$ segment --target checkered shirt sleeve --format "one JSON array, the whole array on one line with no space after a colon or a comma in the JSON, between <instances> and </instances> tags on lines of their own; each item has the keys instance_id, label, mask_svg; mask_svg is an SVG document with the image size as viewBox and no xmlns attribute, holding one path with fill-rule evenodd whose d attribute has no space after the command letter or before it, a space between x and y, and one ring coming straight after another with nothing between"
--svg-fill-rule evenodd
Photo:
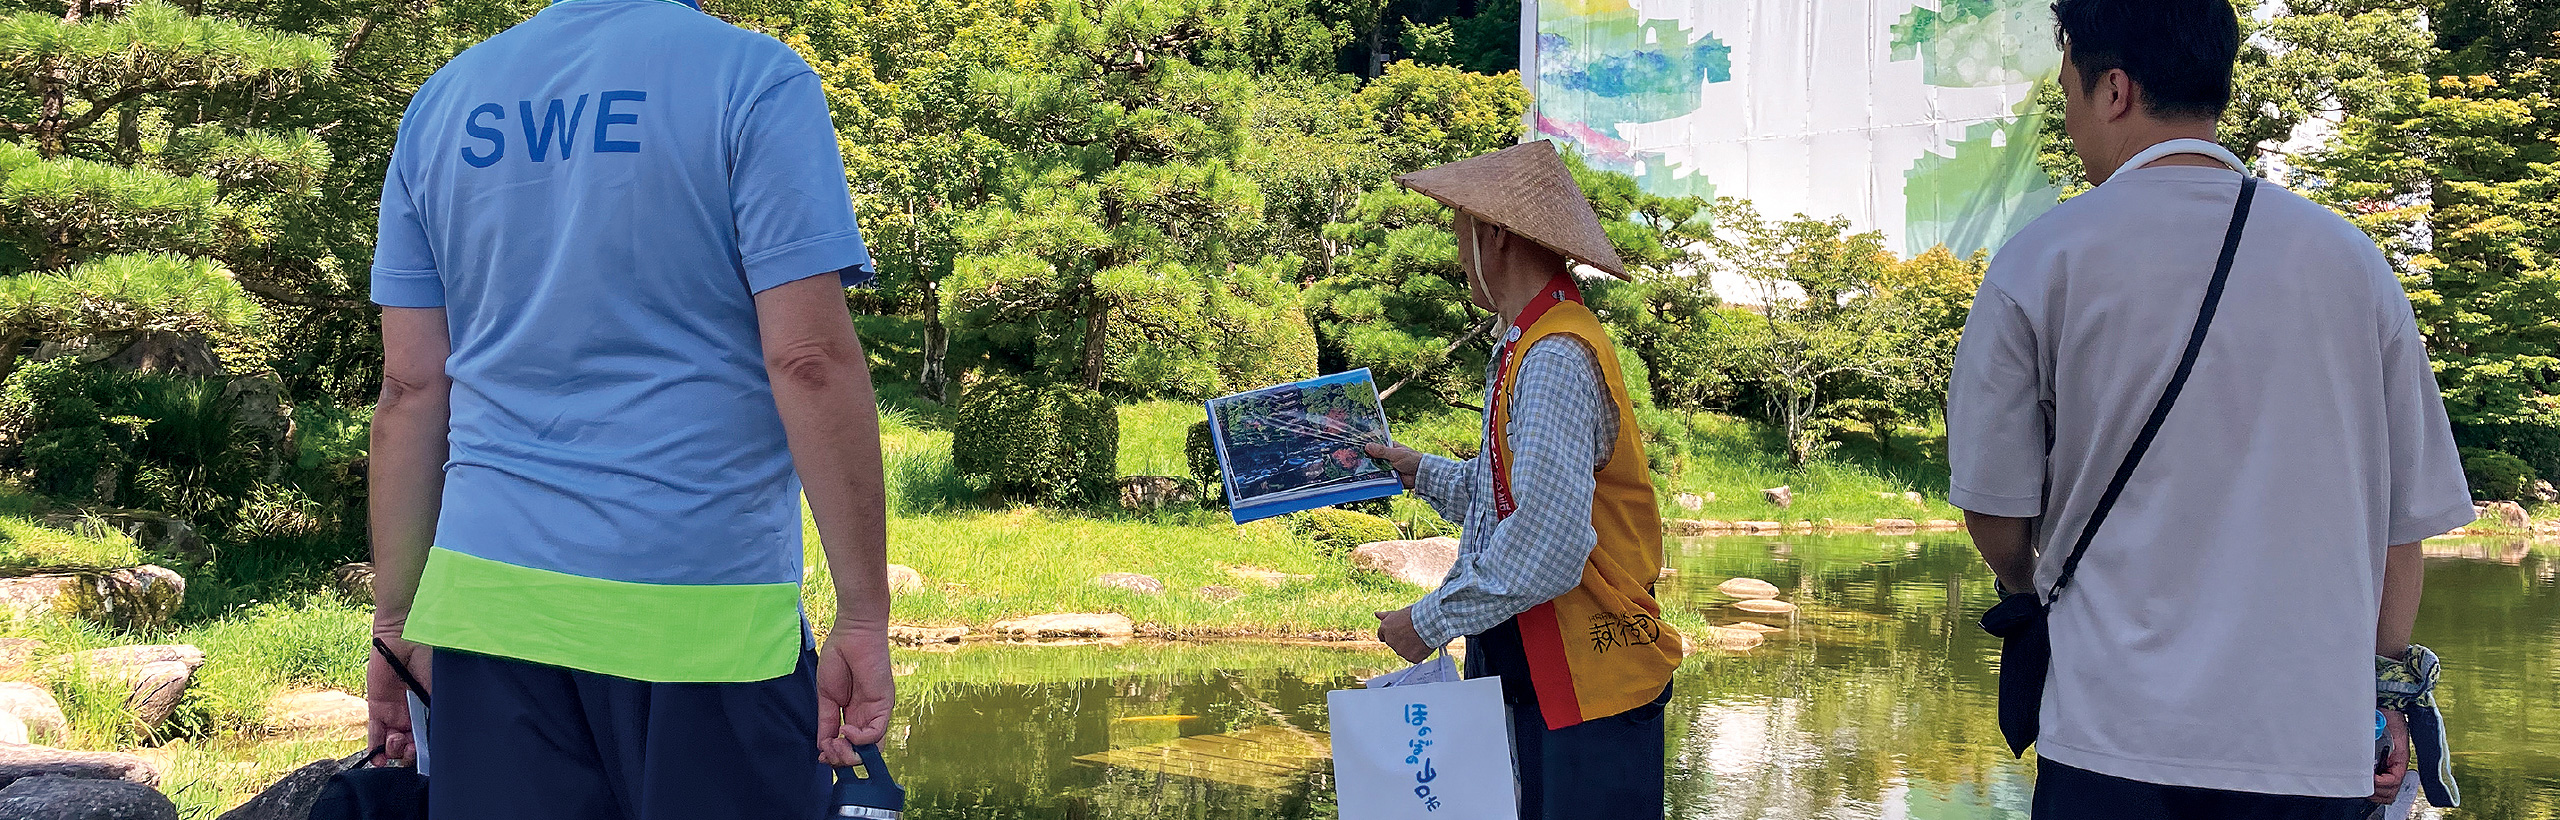
<instances>
[{"instance_id":1,"label":"checkered shirt sleeve","mask_svg":"<svg viewBox=\"0 0 2560 820\"><path fill-rule=\"evenodd\" d=\"M1460 555L1442 586L1413 605L1414 626L1428 645L1442 646L1457 637L1477 634L1577 587L1597 538L1590 516L1598 469L1606 465L1618 436L1618 415L1592 348L1577 339L1558 335L1541 340L1527 351L1516 377L1507 433L1512 455L1511 485L1517 509L1509 518L1496 520L1491 462L1485 455L1464 461L1427 457L1417 477L1417 494L1463 528Z\"/></svg>"}]
</instances>

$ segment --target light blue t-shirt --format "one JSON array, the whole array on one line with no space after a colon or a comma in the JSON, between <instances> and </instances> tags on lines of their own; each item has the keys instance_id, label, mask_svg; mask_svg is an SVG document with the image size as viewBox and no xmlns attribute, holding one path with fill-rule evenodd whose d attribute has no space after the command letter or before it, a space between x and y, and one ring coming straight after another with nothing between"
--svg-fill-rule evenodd
<instances>
[{"instance_id":1,"label":"light blue t-shirt","mask_svg":"<svg viewBox=\"0 0 2560 820\"><path fill-rule=\"evenodd\" d=\"M841 273L848 286L871 278L819 77L788 46L668 0L567 0L459 55L421 87L403 118L384 191L371 294L385 307L445 307L451 333L451 445L435 554L421 599L442 595L441 611L532 621L484 627L543 632L576 644L630 615L519 611L540 601L479 600L496 594L437 572L466 564L451 552L513 568L640 585L796 585L802 575L799 488L762 357L753 294L806 277ZM797 622L756 609L753 622L711 632L761 642L769 631L796 643ZM546 654L481 646L494 654Z\"/></svg>"}]
</instances>

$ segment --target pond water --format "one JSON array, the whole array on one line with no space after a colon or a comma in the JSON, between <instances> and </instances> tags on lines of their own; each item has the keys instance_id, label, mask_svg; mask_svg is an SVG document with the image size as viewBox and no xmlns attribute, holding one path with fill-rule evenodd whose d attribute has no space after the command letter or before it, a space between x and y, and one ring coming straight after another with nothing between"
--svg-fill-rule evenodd
<instances>
[{"instance_id":1,"label":"pond water","mask_svg":"<svg viewBox=\"0 0 2560 820\"><path fill-rule=\"evenodd\" d=\"M1676 575L1663 586L1666 605L1728 615L1712 586L1734 575L1770 580L1803 608L1789 628L1748 653L1706 653L1683 666L1668 715L1670 817L1697 820L1941 820L2026 817L2031 767L2007 757L1993 719L1995 642L1972 625L1994 598L1990 580L1962 536L1687 540L1668 545ZM911 819L1332 818L1329 775L1302 750L1325 730L1324 693L1401 664L1382 650L1235 644L1161 644L1114 647L971 646L943 653L900 651L901 709L888 745L893 769L907 777ZM2448 542L2430 546L2428 593L2417 636L2447 661L2444 694L2467 808L2444 818L2560 818L2560 544ZM1201 780L1124 764L1162 748L1237 738L1274 752L1274 764Z\"/></svg>"}]
</instances>

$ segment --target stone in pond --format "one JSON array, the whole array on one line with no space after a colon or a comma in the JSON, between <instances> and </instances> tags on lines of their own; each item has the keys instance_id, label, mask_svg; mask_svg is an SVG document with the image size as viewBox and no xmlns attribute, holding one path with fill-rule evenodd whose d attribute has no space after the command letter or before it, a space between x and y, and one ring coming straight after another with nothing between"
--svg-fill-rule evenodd
<instances>
[{"instance_id":1,"label":"stone in pond","mask_svg":"<svg viewBox=\"0 0 2560 820\"><path fill-rule=\"evenodd\" d=\"M1095 583L1104 587L1120 589L1147 595L1161 595L1165 590L1164 583L1153 577L1137 573L1111 572L1097 577Z\"/></svg>"},{"instance_id":2,"label":"stone in pond","mask_svg":"<svg viewBox=\"0 0 2560 820\"><path fill-rule=\"evenodd\" d=\"M908 594L922 592L925 588L925 581L919 572L905 565L889 564L886 570L888 583L893 594Z\"/></svg>"},{"instance_id":3,"label":"stone in pond","mask_svg":"<svg viewBox=\"0 0 2560 820\"><path fill-rule=\"evenodd\" d=\"M1738 629L1764 633L1773 633L1786 631L1781 628L1769 625L1745 621L1740 621L1724 625L1720 628L1729 629Z\"/></svg>"},{"instance_id":4,"label":"stone in pond","mask_svg":"<svg viewBox=\"0 0 2560 820\"><path fill-rule=\"evenodd\" d=\"M0 683L0 710L22 721L31 732L39 734L58 734L66 729L67 719L57 700L45 689L32 683L9 681Z\"/></svg>"},{"instance_id":5,"label":"stone in pond","mask_svg":"<svg viewBox=\"0 0 2560 820\"><path fill-rule=\"evenodd\" d=\"M316 761L284 776L259 794L235 808L219 816L218 820L308 820L322 788L335 775L361 764L369 751L359 751L345 758Z\"/></svg>"},{"instance_id":6,"label":"stone in pond","mask_svg":"<svg viewBox=\"0 0 2560 820\"><path fill-rule=\"evenodd\" d=\"M888 628L888 638L891 643L904 646L955 643L959 642L970 630L966 626L932 627L894 625Z\"/></svg>"},{"instance_id":7,"label":"stone in pond","mask_svg":"<svg viewBox=\"0 0 2560 820\"><path fill-rule=\"evenodd\" d=\"M1925 522L1925 528L1932 530L1939 531L1958 530L1963 529L1963 524L1958 521L1946 519L1932 519Z\"/></svg>"},{"instance_id":8,"label":"stone in pond","mask_svg":"<svg viewBox=\"0 0 2560 820\"><path fill-rule=\"evenodd\" d=\"M50 775L76 778L125 781L146 786L155 786L161 781L158 769L150 762L138 756L124 753L74 751L34 745L0 744L0 786L12 783L18 779Z\"/></svg>"},{"instance_id":9,"label":"stone in pond","mask_svg":"<svg viewBox=\"0 0 2560 820\"><path fill-rule=\"evenodd\" d=\"M1746 534L1759 535L1777 534L1783 531L1783 525L1774 521L1735 521L1735 526Z\"/></svg>"},{"instance_id":10,"label":"stone in pond","mask_svg":"<svg viewBox=\"0 0 2560 820\"><path fill-rule=\"evenodd\" d=\"M1765 640L1763 633L1751 630L1730 629L1718 627L1709 627L1707 631L1718 649L1729 651L1743 651L1759 647Z\"/></svg>"},{"instance_id":11,"label":"stone in pond","mask_svg":"<svg viewBox=\"0 0 2560 820\"><path fill-rule=\"evenodd\" d=\"M1875 529L1882 534L1909 534L1919 531L1919 522L1909 519L1875 519L1874 524Z\"/></svg>"},{"instance_id":12,"label":"stone in pond","mask_svg":"<svg viewBox=\"0 0 2560 820\"><path fill-rule=\"evenodd\" d=\"M1732 605L1736 609L1757 615L1776 616L1790 615L1797 611L1797 605L1783 601L1763 599L1741 600Z\"/></svg>"},{"instance_id":13,"label":"stone in pond","mask_svg":"<svg viewBox=\"0 0 2560 820\"><path fill-rule=\"evenodd\" d=\"M1726 596L1743 599L1774 599L1780 594L1780 589L1770 582L1754 578L1736 577L1721 583L1717 586L1717 591Z\"/></svg>"},{"instance_id":14,"label":"stone in pond","mask_svg":"<svg viewBox=\"0 0 2560 820\"><path fill-rule=\"evenodd\" d=\"M996 622L991 628L995 633L1006 637L1039 639L1072 638L1124 638L1134 635L1134 624L1127 616L1115 613L1054 613Z\"/></svg>"},{"instance_id":15,"label":"stone in pond","mask_svg":"<svg viewBox=\"0 0 2560 820\"><path fill-rule=\"evenodd\" d=\"M1457 559L1460 542L1454 538L1440 536L1422 539L1374 542L1361 545L1351 552L1351 562L1354 567L1379 573L1402 582L1427 589L1436 589L1446 577Z\"/></svg>"},{"instance_id":16,"label":"stone in pond","mask_svg":"<svg viewBox=\"0 0 2560 820\"><path fill-rule=\"evenodd\" d=\"M1707 535L1708 529L1704 522L1695 520L1679 519L1665 519L1663 524L1664 534L1682 537L1693 537Z\"/></svg>"},{"instance_id":17,"label":"stone in pond","mask_svg":"<svg viewBox=\"0 0 2560 820\"><path fill-rule=\"evenodd\" d=\"M151 787L122 781L85 779L59 776L39 776L20 779L0 789L0 820L178 820L177 808L171 800Z\"/></svg>"}]
</instances>

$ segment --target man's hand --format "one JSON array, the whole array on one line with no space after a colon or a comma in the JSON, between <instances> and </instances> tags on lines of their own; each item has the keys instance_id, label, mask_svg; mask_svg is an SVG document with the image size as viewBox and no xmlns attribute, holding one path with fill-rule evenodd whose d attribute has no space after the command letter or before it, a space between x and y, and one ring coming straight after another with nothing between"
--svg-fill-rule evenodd
<instances>
[{"instance_id":1,"label":"man's hand","mask_svg":"<svg viewBox=\"0 0 2560 820\"><path fill-rule=\"evenodd\" d=\"M2395 710L2384 710L2387 737L2391 751L2374 776L2375 791L2371 798L2374 803L2387 804L2395 802L2408 772L2411 750L2411 742L2405 714Z\"/></svg>"},{"instance_id":2,"label":"man's hand","mask_svg":"<svg viewBox=\"0 0 2560 820\"><path fill-rule=\"evenodd\" d=\"M1399 610L1373 613L1380 621L1378 638L1407 662L1418 663L1428 658L1436 648L1426 644L1413 624L1410 607Z\"/></svg>"},{"instance_id":3,"label":"man's hand","mask_svg":"<svg viewBox=\"0 0 2560 820\"><path fill-rule=\"evenodd\" d=\"M1381 443L1369 443L1364 450L1369 457L1386 461L1397 474L1405 488L1410 489L1415 486L1422 456L1419 452L1400 445Z\"/></svg>"},{"instance_id":4,"label":"man's hand","mask_svg":"<svg viewBox=\"0 0 2560 820\"><path fill-rule=\"evenodd\" d=\"M369 748L381 748L383 762L413 763L416 758L416 741L405 695L409 689L379 652L368 647L366 674L368 718L367 735ZM428 647L408 642L399 638L400 624L377 625L374 635L383 641L418 680L421 685L431 686L431 651Z\"/></svg>"},{"instance_id":5,"label":"man's hand","mask_svg":"<svg viewBox=\"0 0 2560 820\"><path fill-rule=\"evenodd\" d=\"M839 623L828 635L818 654L817 680L820 711L817 744L822 761L834 766L853 766L859 763L853 747L878 743L885 736L895 698L893 675L884 627Z\"/></svg>"}]
</instances>

